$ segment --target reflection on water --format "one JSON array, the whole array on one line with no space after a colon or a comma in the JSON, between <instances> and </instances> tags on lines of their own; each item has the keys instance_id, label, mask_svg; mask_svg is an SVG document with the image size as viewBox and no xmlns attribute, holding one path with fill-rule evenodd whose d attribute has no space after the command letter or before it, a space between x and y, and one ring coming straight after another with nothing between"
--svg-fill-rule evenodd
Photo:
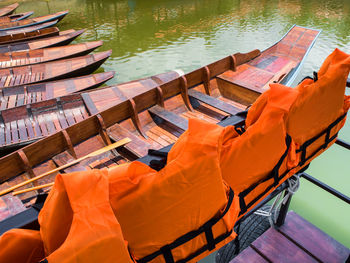
<instances>
[{"instance_id":1,"label":"reflection on water","mask_svg":"<svg viewBox=\"0 0 350 263\"><path fill-rule=\"evenodd\" d=\"M34 10L37 16L69 8L70 14L60 24L61 29L73 28L77 29L86 28L87 32L78 41L104 40L104 45L101 50L113 49L112 57L103 65L103 70L116 70L117 76L110 84L125 81L175 69L182 69L187 72L235 52L245 52L256 48L265 49L280 38L293 24L322 29L323 31L305 64L299 79L318 69L324 59L334 48L338 47L350 53L350 1L346 0L189 0L65 0L32 1L22 2L18 11ZM292 208L345 244L350 247L350 207L303 181L300 191L294 198ZM309 172L323 181L350 196L350 162L350 153L334 145L331 150L313 163ZM343 139L350 141L350 123L340 134Z\"/></svg>"}]
</instances>

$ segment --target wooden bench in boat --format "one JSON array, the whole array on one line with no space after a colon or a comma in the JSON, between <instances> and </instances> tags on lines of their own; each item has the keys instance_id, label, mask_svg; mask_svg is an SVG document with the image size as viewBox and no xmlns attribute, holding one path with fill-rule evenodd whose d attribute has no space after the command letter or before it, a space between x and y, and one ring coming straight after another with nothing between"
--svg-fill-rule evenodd
<instances>
[{"instance_id":1,"label":"wooden bench in boat","mask_svg":"<svg viewBox=\"0 0 350 263\"><path fill-rule=\"evenodd\" d=\"M229 263L260 262L262 263L273 262L295 263L294 262L345 262L350 259L350 250L291 210L287 216L284 224L277 229L271 228L256 240Z\"/></svg>"}]
</instances>

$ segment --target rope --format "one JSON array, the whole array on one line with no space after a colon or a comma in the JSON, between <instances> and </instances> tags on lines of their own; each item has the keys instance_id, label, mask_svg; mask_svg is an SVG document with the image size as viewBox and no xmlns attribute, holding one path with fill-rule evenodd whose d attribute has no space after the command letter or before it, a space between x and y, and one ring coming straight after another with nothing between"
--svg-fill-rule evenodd
<instances>
[{"instance_id":1,"label":"rope","mask_svg":"<svg viewBox=\"0 0 350 263\"><path fill-rule=\"evenodd\" d=\"M282 196L283 192L279 193L278 195L274 201L269 211L258 210L254 213L258 215L268 217L270 225L274 226L277 220L278 211L282 205L282 204L285 205L288 199L292 197L298 190L300 185L300 181L298 176L294 175L292 177L287 180L288 184L288 188L286 189L287 193L285 197L283 199ZM275 210L274 212L273 214L273 210Z\"/></svg>"}]
</instances>

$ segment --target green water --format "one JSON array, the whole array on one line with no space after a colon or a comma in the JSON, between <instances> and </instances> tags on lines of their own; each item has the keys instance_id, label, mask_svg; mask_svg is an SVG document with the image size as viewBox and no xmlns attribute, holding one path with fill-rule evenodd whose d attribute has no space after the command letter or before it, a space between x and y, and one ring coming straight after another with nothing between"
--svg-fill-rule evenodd
<instances>
[{"instance_id":1,"label":"green water","mask_svg":"<svg viewBox=\"0 0 350 263\"><path fill-rule=\"evenodd\" d=\"M36 15L41 15L67 9L71 12L60 24L60 29L77 29L86 28L87 32L77 40L79 41L104 40L104 45L100 50L114 49L112 56L102 67L105 71L114 69L117 73L116 78L108 83L113 84L175 69L182 69L187 72L214 61L234 52L246 52L256 48L264 49L276 41L294 24L320 29L323 31L305 63L298 80L318 69L325 58L336 47L350 54L350 0L344 0L213 0L92 0L51 0L47 1L23 1L18 11L34 10ZM350 206L303 180L300 189L293 199L291 208L350 248ZM350 152L334 145L324 154L313 162L308 172L319 179L350 197ZM349 121L340 134L340 138L350 142L350 126Z\"/></svg>"}]
</instances>

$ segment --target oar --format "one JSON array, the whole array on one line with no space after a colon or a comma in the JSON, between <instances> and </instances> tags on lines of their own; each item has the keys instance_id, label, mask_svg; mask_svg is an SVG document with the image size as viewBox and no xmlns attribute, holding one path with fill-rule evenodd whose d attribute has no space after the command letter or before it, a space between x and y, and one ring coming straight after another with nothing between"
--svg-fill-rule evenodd
<instances>
[{"instance_id":1,"label":"oar","mask_svg":"<svg viewBox=\"0 0 350 263\"><path fill-rule=\"evenodd\" d=\"M0 192L0 196L4 195L18 188L28 184L54 173L67 168L80 162L88 158L100 155L118 147L122 146L132 141L128 138L124 138L124 139L100 149L87 155L73 161L69 163L49 171L45 173L32 178L28 180L11 187Z\"/></svg>"},{"instance_id":2,"label":"oar","mask_svg":"<svg viewBox=\"0 0 350 263\"><path fill-rule=\"evenodd\" d=\"M29 188L23 190L15 191L11 194L15 196L21 194L37 190L48 187L52 187L54 184L54 182L46 184L45 184Z\"/></svg>"},{"instance_id":3,"label":"oar","mask_svg":"<svg viewBox=\"0 0 350 263\"><path fill-rule=\"evenodd\" d=\"M54 184L54 182L46 184L45 184L29 188L25 188L27 189L12 192L13 197L14 196L25 193L37 190L48 187L52 187ZM111 167L112 168L108 168L106 169L111 169L122 166L128 164L128 162L125 163L116 165Z\"/></svg>"}]
</instances>

